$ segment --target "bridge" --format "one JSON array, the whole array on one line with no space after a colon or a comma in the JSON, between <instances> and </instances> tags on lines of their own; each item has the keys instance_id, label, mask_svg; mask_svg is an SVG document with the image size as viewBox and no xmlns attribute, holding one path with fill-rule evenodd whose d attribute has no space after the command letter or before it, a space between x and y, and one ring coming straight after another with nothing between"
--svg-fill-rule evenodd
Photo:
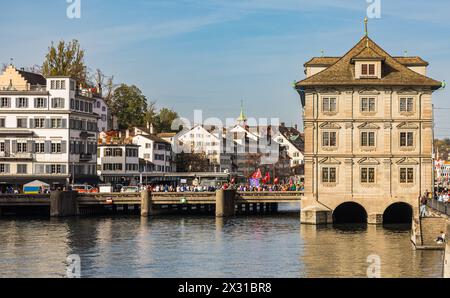
<instances>
[{"instance_id":1,"label":"bridge","mask_svg":"<svg viewBox=\"0 0 450 298\"><path fill-rule=\"evenodd\" d=\"M114 211L118 209L140 212L142 216L147 216L173 209L180 210L185 209L189 211L194 210L198 211L215 212L216 216L231 216L238 212L276 212L280 203L299 203L303 195L302 192L285 191L281 192L238 192L234 190L221 190L214 192L154 192L144 191L140 193L108 193L82 194L74 192L61 192L55 191L50 194L32 195L0 195L0 215L12 210L23 208L40 208L49 210L50 216L57 217L100 213L108 207Z\"/></svg>"}]
</instances>

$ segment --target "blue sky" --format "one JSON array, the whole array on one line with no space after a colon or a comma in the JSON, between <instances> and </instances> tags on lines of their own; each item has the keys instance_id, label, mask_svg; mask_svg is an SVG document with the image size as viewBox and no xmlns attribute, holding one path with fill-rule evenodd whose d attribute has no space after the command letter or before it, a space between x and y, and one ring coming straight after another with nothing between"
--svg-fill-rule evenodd
<instances>
[{"instance_id":1,"label":"blue sky","mask_svg":"<svg viewBox=\"0 0 450 298\"><path fill-rule=\"evenodd\" d=\"M78 39L87 52L86 62L91 69L101 68L106 74L114 75L116 82L138 85L150 100L157 101L158 106L174 108L183 116L191 118L195 109L202 109L205 117L238 117L241 99L243 98L247 117L277 117L288 124L301 124L299 96L292 88L292 81L303 79L303 63L313 56L321 56L321 49L328 56L342 55L363 36L363 21L368 3L364 0L135 0L81 0L81 19L70 19L66 17L67 0L20 0L10 1L2 0L0 62L7 63L12 56L18 67L40 64L51 41ZM420 56L431 63L427 75L438 80L450 82L450 29L450 1L444 0L423 1L415 0L381 0L381 19L369 19L369 36L392 55L402 55L406 49L409 55ZM436 133L438 137L450 136L450 110L436 110ZM435 107L450 108L448 89L435 92L434 101Z\"/></svg>"}]
</instances>

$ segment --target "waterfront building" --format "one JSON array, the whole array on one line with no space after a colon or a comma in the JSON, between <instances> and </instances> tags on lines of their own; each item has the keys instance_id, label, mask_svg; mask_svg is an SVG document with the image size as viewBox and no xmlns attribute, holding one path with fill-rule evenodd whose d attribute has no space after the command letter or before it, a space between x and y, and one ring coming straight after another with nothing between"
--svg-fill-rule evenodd
<instances>
[{"instance_id":1,"label":"waterfront building","mask_svg":"<svg viewBox=\"0 0 450 298\"><path fill-rule=\"evenodd\" d=\"M234 171L233 159L235 154L234 143L228 144L224 138L223 129L219 127L208 127L201 125L196 125L191 129L175 137L173 141L176 143L178 153L184 152L180 156L194 160L194 156L198 160L202 159L202 155L207 159L208 163L204 163L203 170L201 171L222 172L226 172L230 173Z\"/></svg>"},{"instance_id":2,"label":"waterfront building","mask_svg":"<svg viewBox=\"0 0 450 298\"><path fill-rule=\"evenodd\" d=\"M16 69L13 65L9 65L0 76L0 179L3 188L7 185L19 186L36 179L44 181L55 187L63 187L72 182L84 182L96 177L97 116L93 111L94 98L82 94L75 81L69 77L44 77L38 74Z\"/></svg>"},{"instance_id":3,"label":"waterfront building","mask_svg":"<svg viewBox=\"0 0 450 298\"><path fill-rule=\"evenodd\" d=\"M176 172L175 155L172 149L171 143L161 138L156 135L152 124L145 128L141 127L137 127L133 128L132 142L139 146L139 157L145 162L150 162L153 166L153 172L163 173Z\"/></svg>"},{"instance_id":4,"label":"waterfront building","mask_svg":"<svg viewBox=\"0 0 450 298\"><path fill-rule=\"evenodd\" d=\"M304 154L303 156L304 145L303 134L298 131L297 127L288 127L282 122L279 127L278 132L273 138L274 141L286 147L287 153L290 158L290 164L291 168L299 166L304 164Z\"/></svg>"},{"instance_id":5,"label":"waterfront building","mask_svg":"<svg viewBox=\"0 0 450 298\"><path fill-rule=\"evenodd\" d=\"M132 143L132 140L130 136L124 136L122 132L117 131L101 132L98 141L97 164L97 173L101 180L105 183L128 185L140 183L140 173L139 146Z\"/></svg>"},{"instance_id":6,"label":"waterfront building","mask_svg":"<svg viewBox=\"0 0 450 298\"><path fill-rule=\"evenodd\" d=\"M418 195L432 190L433 184L432 178L433 166L432 153L433 131L432 92L441 87L441 83L426 76L428 63L419 57L396 57L391 55L369 38L367 34L342 57L315 57L304 64L306 78L296 83L296 88L300 95L303 111L305 142L305 196L302 200L301 220L305 223L321 223L335 221L348 215L373 223L381 223L386 212L394 210L409 210L416 217L418 213Z\"/></svg>"},{"instance_id":7,"label":"waterfront building","mask_svg":"<svg viewBox=\"0 0 450 298\"><path fill-rule=\"evenodd\" d=\"M101 96L100 94L94 93L93 92L93 96L95 100L95 101L93 105L93 112L98 115L98 125L97 123L98 132L107 131L111 130L112 128L112 121L111 117L110 110L105 101Z\"/></svg>"}]
</instances>

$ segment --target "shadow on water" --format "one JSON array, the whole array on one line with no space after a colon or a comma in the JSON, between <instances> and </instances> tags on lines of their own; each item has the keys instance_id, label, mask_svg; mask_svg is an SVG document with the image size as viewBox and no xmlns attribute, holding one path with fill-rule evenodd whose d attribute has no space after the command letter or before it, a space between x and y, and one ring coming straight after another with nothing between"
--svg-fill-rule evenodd
<instances>
[{"instance_id":1,"label":"shadow on water","mask_svg":"<svg viewBox=\"0 0 450 298\"><path fill-rule=\"evenodd\" d=\"M352 232L350 233L357 232L363 232L367 230L367 227L368 225L364 223L354 223L340 224L336 223L331 226L336 230L342 232Z\"/></svg>"},{"instance_id":2,"label":"shadow on water","mask_svg":"<svg viewBox=\"0 0 450 298\"><path fill-rule=\"evenodd\" d=\"M401 232L410 231L411 229L411 224L405 223L401 224L383 224L383 228L386 230L394 232Z\"/></svg>"}]
</instances>

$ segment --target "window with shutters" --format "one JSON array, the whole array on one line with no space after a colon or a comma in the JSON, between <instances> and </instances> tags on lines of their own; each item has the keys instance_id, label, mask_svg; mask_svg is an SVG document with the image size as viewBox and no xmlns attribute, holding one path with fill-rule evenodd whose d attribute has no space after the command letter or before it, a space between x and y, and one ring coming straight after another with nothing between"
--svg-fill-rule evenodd
<instances>
[{"instance_id":1,"label":"window with shutters","mask_svg":"<svg viewBox=\"0 0 450 298\"><path fill-rule=\"evenodd\" d=\"M51 121L51 128L62 128L62 119L60 118L52 118Z\"/></svg>"},{"instance_id":2,"label":"window with shutters","mask_svg":"<svg viewBox=\"0 0 450 298\"><path fill-rule=\"evenodd\" d=\"M5 128L6 126L6 119L4 118L0 118L0 128Z\"/></svg>"},{"instance_id":3,"label":"window with shutters","mask_svg":"<svg viewBox=\"0 0 450 298\"><path fill-rule=\"evenodd\" d=\"M410 167L404 167L400 168L400 183L403 184L409 184L414 183L414 168Z\"/></svg>"},{"instance_id":4,"label":"window with shutters","mask_svg":"<svg viewBox=\"0 0 450 298\"><path fill-rule=\"evenodd\" d=\"M27 164L17 164L17 174L27 174Z\"/></svg>"},{"instance_id":5,"label":"window with shutters","mask_svg":"<svg viewBox=\"0 0 450 298\"><path fill-rule=\"evenodd\" d=\"M51 103L52 108L64 108L65 106L65 99L63 98L52 98L52 105Z\"/></svg>"},{"instance_id":6,"label":"window with shutters","mask_svg":"<svg viewBox=\"0 0 450 298\"><path fill-rule=\"evenodd\" d=\"M5 142L0 142L0 152L3 152L1 153L5 152Z\"/></svg>"},{"instance_id":7,"label":"window with shutters","mask_svg":"<svg viewBox=\"0 0 450 298\"><path fill-rule=\"evenodd\" d=\"M400 132L400 147L406 147L404 148L413 147L414 145L414 133L412 132Z\"/></svg>"},{"instance_id":8,"label":"window with shutters","mask_svg":"<svg viewBox=\"0 0 450 298\"><path fill-rule=\"evenodd\" d=\"M0 97L0 108L9 108L10 106L11 99L6 97L2 97L1 99Z\"/></svg>"},{"instance_id":9,"label":"window with shutters","mask_svg":"<svg viewBox=\"0 0 450 298\"><path fill-rule=\"evenodd\" d=\"M28 108L28 98L16 98L16 107L19 108Z\"/></svg>"},{"instance_id":10,"label":"window with shutters","mask_svg":"<svg viewBox=\"0 0 450 298\"><path fill-rule=\"evenodd\" d=\"M27 151L27 142L17 142L17 152L20 153L26 153Z\"/></svg>"},{"instance_id":11,"label":"window with shutters","mask_svg":"<svg viewBox=\"0 0 450 298\"><path fill-rule=\"evenodd\" d=\"M51 153L56 154L54 153L59 153L63 152L61 150L61 143L51 143Z\"/></svg>"},{"instance_id":12,"label":"window with shutters","mask_svg":"<svg viewBox=\"0 0 450 298\"><path fill-rule=\"evenodd\" d=\"M36 142L34 146L34 149L35 153L45 153L45 143L43 142Z\"/></svg>"},{"instance_id":13,"label":"window with shutters","mask_svg":"<svg viewBox=\"0 0 450 298\"><path fill-rule=\"evenodd\" d=\"M0 164L0 173L2 174L9 173L9 164Z\"/></svg>"},{"instance_id":14,"label":"window with shutters","mask_svg":"<svg viewBox=\"0 0 450 298\"><path fill-rule=\"evenodd\" d=\"M47 108L47 102L46 98L35 98L35 108Z\"/></svg>"},{"instance_id":15,"label":"window with shutters","mask_svg":"<svg viewBox=\"0 0 450 298\"><path fill-rule=\"evenodd\" d=\"M17 128L27 128L27 118L17 118Z\"/></svg>"},{"instance_id":16,"label":"window with shutters","mask_svg":"<svg viewBox=\"0 0 450 298\"><path fill-rule=\"evenodd\" d=\"M45 128L45 118L34 118L34 128Z\"/></svg>"}]
</instances>

